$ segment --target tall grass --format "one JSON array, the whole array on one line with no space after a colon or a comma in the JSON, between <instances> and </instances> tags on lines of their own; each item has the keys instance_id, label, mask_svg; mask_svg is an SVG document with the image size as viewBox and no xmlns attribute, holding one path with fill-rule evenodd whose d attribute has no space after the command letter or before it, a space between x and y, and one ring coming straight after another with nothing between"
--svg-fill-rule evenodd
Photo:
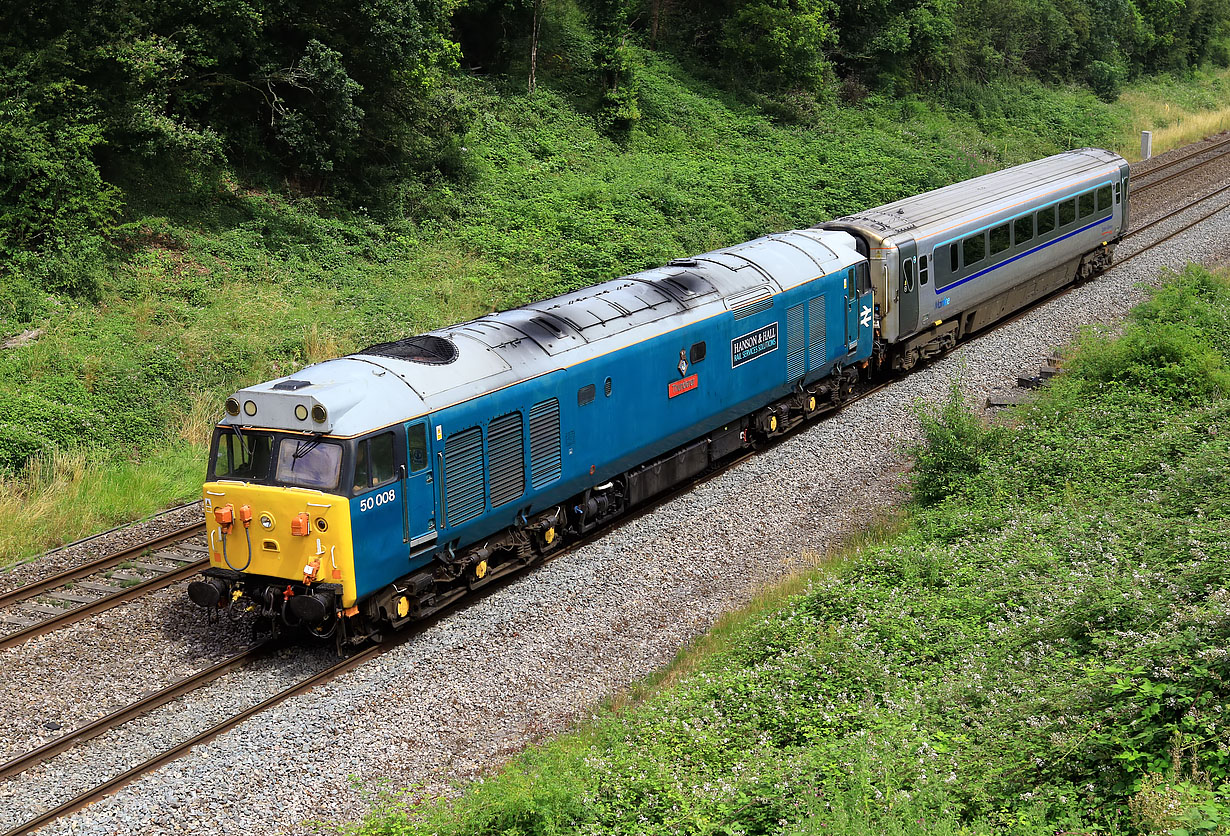
<instances>
[{"instance_id":1,"label":"tall grass","mask_svg":"<svg viewBox=\"0 0 1230 836\"><path fill-rule=\"evenodd\" d=\"M1140 160L1140 132L1153 131L1153 153L1157 155L1230 129L1230 69L1200 73L1188 82L1178 82L1164 77L1138 86L1124 92L1116 106L1126 110L1129 119L1123 137L1114 150L1131 161Z\"/></svg>"},{"instance_id":2,"label":"tall grass","mask_svg":"<svg viewBox=\"0 0 1230 836\"><path fill-rule=\"evenodd\" d=\"M53 547L156 512L174 504L198 497L205 456L202 446L180 442L156 449L139 458L135 455L125 458L108 457L93 449L60 450L34 458L17 474L0 480L0 537L0 567L12 564ZM195 432L190 425L186 432Z\"/></svg>"}]
</instances>

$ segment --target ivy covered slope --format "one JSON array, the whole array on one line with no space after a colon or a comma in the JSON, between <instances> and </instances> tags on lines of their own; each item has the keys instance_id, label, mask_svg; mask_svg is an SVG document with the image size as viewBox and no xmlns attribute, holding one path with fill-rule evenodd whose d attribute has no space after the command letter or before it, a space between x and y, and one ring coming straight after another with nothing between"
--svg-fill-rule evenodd
<instances>
[{"instance_id":1,"label":"ivy covered slope","mask_svg":"<svg viewBox=\"0 0 1230 836\"><path fill-rule=\"evenodd\" d=\"M1230 280L1192 267L1135 311L1120 339L1089 335L1077 348L1064 375L1007 426L989 428L956 400L922 418L928 441L918 452L914 501L900 529L816 572L783 606L726 625L723 638L705 638L663 686L577 732L527 753L453 803L405 814L386 807L358 828L364 834L749 833L884 834L1227 833L1230 829L1230 655L1230 371Z\"/></svg>"}]
</instances>

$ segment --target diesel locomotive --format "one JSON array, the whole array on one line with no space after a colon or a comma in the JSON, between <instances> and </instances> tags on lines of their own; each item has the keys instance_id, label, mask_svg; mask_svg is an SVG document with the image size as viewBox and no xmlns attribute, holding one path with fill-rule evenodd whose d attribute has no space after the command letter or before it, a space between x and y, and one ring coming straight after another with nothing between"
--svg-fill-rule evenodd
<instances>
[{"instance_id":1,"label":"diesel locomotive","mask_svg":"<svg viewBox=\"0 0 1230 836\"><path fill-rule=\"evenodd\" d=\"M1107 267L1127 225L1128 166L1106 150L1082 149L1008 169L812 227L774 234L473 321L387 343L237 392L229 398L213 436L204 500L211 566L189 588L190 599L213 612L254 612L266 632L293 630L336 641L340 651L434 612L476 587L535 561L718 462L839 406L862 377L909 369L1007 314L1071 282L1092 277Z\"/></svg>"}]
</instances>

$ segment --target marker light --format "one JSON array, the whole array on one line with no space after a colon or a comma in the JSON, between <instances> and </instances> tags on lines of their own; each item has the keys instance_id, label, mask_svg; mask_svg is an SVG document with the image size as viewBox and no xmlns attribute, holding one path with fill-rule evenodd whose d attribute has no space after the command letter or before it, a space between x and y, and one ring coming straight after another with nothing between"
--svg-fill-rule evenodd
<instances>
[{"instance_id":1,"label":"marker light","mask_svg":"<svg viewBox=\"0 0 1230 836\"><path fill-rule=\"evenodd\" d=\"M308 410L306 406L302 404L300 404L295 407L295 415L298 420L303 421L307 419L308 415Z\"/></svg>"},{"instance_id":2,"label":"marker light","mask_svg":"<svg viewBox=\"0 0 1230 836\"><path fill-rule=\"evenodd\" d=\"M257 413L257 406L253 401L249 400L244 403L243 408L246 415L253 416Z\"/></svg>"}]
</instances>

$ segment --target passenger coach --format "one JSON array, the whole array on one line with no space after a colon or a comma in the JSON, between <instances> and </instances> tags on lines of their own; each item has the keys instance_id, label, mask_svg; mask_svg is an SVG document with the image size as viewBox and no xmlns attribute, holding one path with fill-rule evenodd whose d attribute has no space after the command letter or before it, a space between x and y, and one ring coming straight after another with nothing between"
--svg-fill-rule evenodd
<instances>
[{"instance_id":1,"label":"passenger coach","mask_svg":"<svg viewBox=\"0 0 1230 836\"><path fill-rule=\"evenodd\" d=\"M877 362L908 371L920 360L946 351L963 337L1073 281L1090 278L1110 265L1115 245L1126 231L1129 166L1120 156L1100 149L1080 149L1017 166L821 224L819 228L849 231L857 238L859 251L868 257L875 294L879 337L876 348Z\"/></svg>"}]
</instances>

